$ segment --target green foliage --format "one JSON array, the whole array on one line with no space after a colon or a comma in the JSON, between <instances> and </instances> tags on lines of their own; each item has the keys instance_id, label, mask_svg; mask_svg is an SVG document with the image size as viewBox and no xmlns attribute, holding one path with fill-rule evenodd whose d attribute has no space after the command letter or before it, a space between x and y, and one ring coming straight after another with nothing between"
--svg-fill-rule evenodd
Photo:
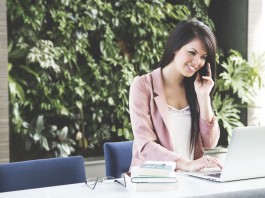
<instances>
[{"instance_id":1,"label":"green foliage","mask_svg":"<svg viewBox=\"0 0 265 198\"><path fill-rule=\"evenodd\" d=\"M53 125L46 125L45 122L44 117L45 116L42 115L38 116L36 121L26 127L28 129L29 135L32 139L27 139L26 143L27 147L26 148L27 150L31 149L31 144L33 143L37 143L40 145L41 149L45 149L47 151L52 151L55 155L56 157L61 156L61 157L65 157L71 154L74 150L75 141L71 140L73 139L68 138L68 127L63 127L62 129L58 129L57 126ZM34 142L31 141L33 138Z\"/></svg>"},{"instance_id":2,"label":"green foliage","mask_svg":"<svg viewBox=\"0 0 265 198\"><path fill-rule=\"evenodd\" d=\"M178 21L191 16L190 11L186 5L169 3L163 0L157 0L143 1L139 0L127 1L123 0L115 1L100 0L82 1L57 0L53 1L43 0L37 1L27 0L21 1L7 0L8 18L9 70L10 110L11 121L10 126L11 132L26 137L26 148L30 149L32 144L38 144L41 151L45 151L50 155L61 156L68 155L81 148L94 148L115 134L126 139L133 139L128 112L128 94L130 83L135 75L144 73L153 69L152 65L158 61L161 55L165 41L170 31ZM59 136L60 131L66 141L62 143ZM40 130L38 122L43 124ZM67 143L70 148L65 148ZM53 130L48 130L50 126ZM55 149L52 145L57 145Z\"/></svg>"},{"instance_id":3,"label":"green foliage","mask_svg":"<svg viewBox=\"0 0 265 198\"><path fill-rule=\"evenodd\" d=\"M257 57L254 56L253 64L251 64L244 59L242 57L240 53L234 50L230 50L226 61L222 62L221 65L224 70L220 73L217 79L216 85L216 89L214 95L213 106L216 112L219 123L222 126L227 130L228 136L229 141L232 134L233 127L244 126L240 120L240 109L245 108L251 103L252 105L255 94L255 89L260 88L264 86L264 80L261 80L265 73L264 66L264 62L265 54L262 54Z\"/></svg>"},{"instance_id":4,"label":"green foliage","mask_svg":"<svg viewBox=\"0 0 265 198\"><path fill-rule=\"evenodd\" d=\"M178 1L152 0L120 0L116 1L104 0L76 1L64 0L56 0L52 1L44 0L35 1L29 0L18 1L12 0L7 0L8 22L9 70L10 114L10 133L23 136L25 148L30 151L36 143L40 151L55 156L64 156L72 154L81 149L95 148L114 135L126 139L133 139L130 123L128 105L128 93L130 84L134 76L149 72L161 57L165 41L169 33L178 21L191 17L195 17L205 22L214 30L214 25L207 13L209 1L196 0ZM246 89L240 90L240 83L248 83L252 85L255 79L247 79L243 80L238 72L245 72L238 65L247 68L248 64L238 57L230 57L227 63L222 64L225 70L218 82L217 93L214 102L219 122L227 129L239 125L238 106L227 96L223 97L222 92L229 90L246 102L245 94L249 95ZM258 74L259 68L255 67L246 71Z\"/></svg>"},{"instance_id":5,"label":"green foliage","mask_svg":"<svg viewBox=\"0 0 265 198\"><path fill-rule=\"evenodd\" d=\"M256 82L257 77L261 78L260 73L245 60L242 57L238 52L232 50L230 51L230 55L227 60L227 62L222 63L222 66L225 70L225 72L221 73L220 76L224 86L224 89L227 90L232 89L233 93L235 94L241 99L242 103L250 103L252 99L254 94L254 90L252 88L254 87L254 83Z\"/></svg>"},{"instance_id":6,"label":"green foliage","mask_svg":"<svg viewBox=\"0 0 265 198\"><path fill-rule=\"evenodd\" d=\"M230 140L233 128L241 126L243 126L244 125L240 122L240 118L239 114L240 112L238 104L237 104L233 98L229 97L229 95L225 95L223 99L219 93L217 93L214 95L213 102L213 107L216 112L217 116L218 123L226 129L228 133L228 140Z\"/></svg>"},{"instance_id":7,"label":"green foliage","mask_svg":"<svg viewBox=\"0 0 265 198\"><path fill-rule=\"evenodd\" d=\"M210 3L211 0L185 0L184 2L191 11L191 15L199 20L204 22L206 24L213 30L215 29L213 22L209 17L208 14L208 7Z\"/></svg>"}]
</instances>

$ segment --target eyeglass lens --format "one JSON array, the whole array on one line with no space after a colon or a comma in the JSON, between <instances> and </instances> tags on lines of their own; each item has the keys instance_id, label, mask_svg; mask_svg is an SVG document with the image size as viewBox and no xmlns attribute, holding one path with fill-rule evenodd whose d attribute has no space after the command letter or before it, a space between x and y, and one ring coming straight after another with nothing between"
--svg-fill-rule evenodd
<instances>
[{"instance_id":1,"label":"eyeglass lens","mask_svg":"<svg viewBox=\"0 0 265 198\"><path fill-rule=\"evenodd\" d=\"M93 190L95 188L98 181L98 178L94 177L95 178L91 178L87 179L86 184L87 186Z\"/></svg>"},{"instance_id":2,"label":"eyeglass lens","mask_svg":"<svg viewBox=\"0 0 265 198\"><path fill-rule=\"evenodd\" d=\"M103 177L102 180L98 180L98 178L96 177L87 179L86 185L91 189L93 190L96 186L98 182L101 182L105 184L109 184L114 183L116 182L125 187L126 187L126 182L124 176L122 181L121 179L121 181L111 176L105 176L107 177Z\"/></svg>"}]
</instances>

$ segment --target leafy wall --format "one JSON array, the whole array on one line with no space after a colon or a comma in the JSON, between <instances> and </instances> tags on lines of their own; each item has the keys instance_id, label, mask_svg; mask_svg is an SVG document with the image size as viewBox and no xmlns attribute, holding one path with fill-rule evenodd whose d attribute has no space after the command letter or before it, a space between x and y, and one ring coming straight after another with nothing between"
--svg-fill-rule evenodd
<instances>
[{"instance_id":1,"label":"leafy wall","mask_svg":"<svg viewBox=\"0 0 265 198\"><path fill-rule=\"evenodd\" d=\"M130 83L135 75L146 73L154 68L161 55L165 41L169 33L178 21L191 17L196 17L206 23L214 30L214 25L207 13L207 1L196 0L180 1L150 0L91 0L87 1L81 0L51 0L25 0L21 1L7 0L8 18L9 75L10 111L10 128L12 140L11 153L11 161L34 158L54 156L65 156L91 150L94 155L104 142L116 136L120 140L133 139L128 112L128 94ZM215 109L220 110L223 96L216 95ZM233 112L231 118L239 120L236 116L238 112ZM223 117L218 120L222 122Z\"/></svg>"}]
</instances>

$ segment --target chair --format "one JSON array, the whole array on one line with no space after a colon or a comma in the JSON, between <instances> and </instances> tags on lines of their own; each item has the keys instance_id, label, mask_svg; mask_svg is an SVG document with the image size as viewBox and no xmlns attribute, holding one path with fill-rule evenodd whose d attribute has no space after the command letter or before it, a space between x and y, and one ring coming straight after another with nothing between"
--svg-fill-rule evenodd
<instances>
[{"instance_id":1,"label":"chair","mask_svg":"<svg viewBox=\"0 0 265 198\"><path fill-rule=\"evenodd\" d=\"M133 141L125 141L121 142L105 142L103 148L104 148L105 168L106 172L106 176L111 176L116 178L120 178L123 173L129 171L130 166L132 157L132 149Z\"/></svg>"},{"instance_id":2,"label":"chair","mask_svg":"<svg viewBox=\"0 0 265 198\"><path fill-rule=\"evenodd\" d=\"M79 156L71 156L73 157L62 158L58 158L42 159L17 162L2 164L0 164L0 192L4 192L27 189L45 187L61 185L77 183L85 182L86 180L84 161L83 157Z\"/></svg>"}]
</instances>

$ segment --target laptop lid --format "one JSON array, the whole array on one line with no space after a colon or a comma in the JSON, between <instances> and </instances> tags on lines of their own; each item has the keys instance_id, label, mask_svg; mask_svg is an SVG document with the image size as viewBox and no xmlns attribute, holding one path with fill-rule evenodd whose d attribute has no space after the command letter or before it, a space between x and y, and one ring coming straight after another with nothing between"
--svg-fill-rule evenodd
<instances>
[{"instance_id":1,"label":"laptop lid","mask_svg":"<svg viewBox=\"0 0 265 198\"><path fill-rule=\"evenodd\" d=\"M192 172L188 173L188 175L219 182L231 181L238 180L256 178L261 177L265 177L265 126L248 126L244 127L238 127L233 130L232 137L229 145L224 163L224 166L221 172L217 170L213 171L210 168L208 173L207 169L199 172ZM217 177L218 174L221 177Z\"/></svg>"},{"instance_id":2,"label":"laptop lid","mask_svg":"<svg viewBox=\"0 0 265 198\"><path fill-rule=\"evenodd\" d=\"M220 181L228 181L246 179L262 177L265 177L265 126L247 126L245 127L239 127L234 129L233 132L226 156L223 169L221 173Z\"/></svg>"}]
</instances>

